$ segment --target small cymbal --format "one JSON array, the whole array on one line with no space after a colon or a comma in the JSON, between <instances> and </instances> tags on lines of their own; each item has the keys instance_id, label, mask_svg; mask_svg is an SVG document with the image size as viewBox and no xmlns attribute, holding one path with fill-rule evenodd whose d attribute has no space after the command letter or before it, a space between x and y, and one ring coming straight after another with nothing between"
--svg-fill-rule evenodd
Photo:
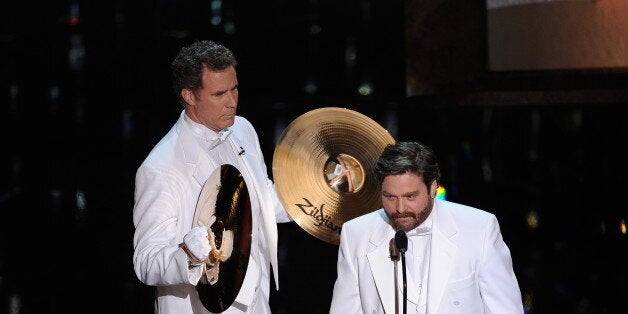
<instances>
[{"instance_id":1,"label":"small cymbal","mask_svg":"<svg viewBox=\"0 0 628 314\"><path fill-rule=\"evenodd\" d=\"M208 239L212 248L213 259L203 265L205 273L196 287L201 302L206 309L213 313L221 313L231 306L240 291L247 269L251 247L252 221L250 195L244 177L236 167L230 164L223 164L210 175L203 186L197 205L194 218L194 226L207 226L211 235Z\"/></svg>"}]
</instances>

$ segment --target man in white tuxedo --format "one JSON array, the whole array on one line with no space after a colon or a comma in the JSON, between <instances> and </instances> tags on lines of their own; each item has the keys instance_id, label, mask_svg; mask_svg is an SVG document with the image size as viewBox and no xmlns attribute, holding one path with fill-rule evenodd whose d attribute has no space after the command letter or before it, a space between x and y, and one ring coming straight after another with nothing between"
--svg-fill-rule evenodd
<instances>
[{"instance_id":1,"label":"man in white tuxedo","mask_svg":"<svg viewBox=\"0 0 628 314\"><path fill-rule=\"evenodd\" d=\"M335 314L370 313L400 313L404 303L407 313L427 313L431 314L466 313L520 314L524 312L519 286L513 270L509 249L503 240L496 217L491 213L467 206L435 198L440 176L440 170L433 150L419 142L399 142L387 146L374 165L375 176L380 183L383 208L348 221L342 226L337 267L337 279L335 283L330 313ZM402 264L391 259L390 244L397 231L403 231L408 237L408 246L405 255L407 280L406 289L407 299L403 300L403 287Z\"/></svg>"},{"instance_id":2,"label":"man in white tuxedo","mask_svg":"<svg viewBox=\"0 0 628 314\"><path fill-rule=\"evenodd\" d=\"M180 103L184 108L178 120L171 129L152 150L137 171L133 220L135 226L133 263L137 277L145 284L156 286L155 313L209 313L203 305L195 288L204 273L205 262L215 253L209 241L210 226L193 226L195 210L203 185L214 170L225 164L233 165L243 174L249 192L252 217L252 239L246 275L235 301L222 313L269 313L270 267L274 269L274 279L278 289L277 246L277 222L286 222L291 220L276 196L273 182L268 179L267 169L255 129L245 118L236 115L238 99L238 82L236 74L236 60L232 52L222 45L209 41L199 41L181 49L171 65L174 89Z\"/></svg>"}]
</instances>

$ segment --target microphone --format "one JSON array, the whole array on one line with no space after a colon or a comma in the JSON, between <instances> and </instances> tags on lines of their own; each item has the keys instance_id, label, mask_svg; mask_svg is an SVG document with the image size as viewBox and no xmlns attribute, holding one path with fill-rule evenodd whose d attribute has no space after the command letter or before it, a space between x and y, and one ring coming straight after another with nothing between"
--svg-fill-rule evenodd
<instances>
[{"instance_id":1,"label":"microphone","mask_svg":"<svg viewBox=\"0 0 628 314\"><path fill-rule=\"evenodd\" d=\"M408 239L406 234L403 230L398 230L395 235L394 240L396 246L399 250L401 257L402 264L403 294L403 314L407 313L407 277L406 272L405 253L407 250L408 243Z\"/></svg>"},{"instance_id":2,"label":"microphone","mask_svg":"<svg viewBox=\"0 0 628 314\"><path fill-rule=\"evenodd\" d=\"M395 237L395 242L396 246L401 253L403 255L407 250L408 243L408 239L406 233L400 230L396 232Z\"/></svg>"},{"instance_id":3,"label":"microphone","mask_svg":"<svg viewBox=\"0 0 628 314\"><path fill-rule=\"evenodd\" d=\"M240 147L240 150L238 154L238 155L242 156L241 155L245 154L245 149L242 147Z\"/></svg>"}]
</instances>

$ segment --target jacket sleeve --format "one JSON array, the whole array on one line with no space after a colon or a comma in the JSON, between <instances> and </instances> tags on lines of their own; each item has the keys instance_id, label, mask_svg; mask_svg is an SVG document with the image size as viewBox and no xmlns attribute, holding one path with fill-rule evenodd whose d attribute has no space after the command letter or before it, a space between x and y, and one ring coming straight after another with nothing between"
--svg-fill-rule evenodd
<instances>
[{"instance_id":1,"label":"jacket sleeve","mask_svg":"<svg viewBox=\"0 0 628 314\"><path fill-rule=\"evenodd\" d=\"M337 261L337 278L334 286L330 314L343 314L362 313L361 307L357 259L352 253L351 246L351 241L348 234L349 232L345 225L341 230L338 258Z\"/></svg>"},{"instance_id":2,"label":"jacket sleeve","mask_svg":"<svg viewBox=\"0 0 628 314\"><path fill-rule=\"evenodd\" d=\"M177 229L178 215L182 203L181 196L186 194L180 180L174 172L163 169L156 169L142 166L138 170L136 176L135 205L133 212L133 219L135 227L134 242L134 252L133 261L136 274L139 280L148 285L197 284L202 274L202 267L188 268L188 258L186 254L179 246L180 239L177 239Z\"/></svg>"},{"instance_id":3,"label":"jacket sleeve","mask_svg":"<svg viewBox=\"0 0 628 314\"><path fill-rule=\"evenodd\" d=\"M276 188L274 184L271 180L267 180L267 183L271 192L273 201L275 205L274 204L275 217L277 222L280 223L290 222L294 221L292 217L291 217L283 206L280 200L276 191Z\"/></svg>"},{"instance_id":4,"label":"jacket sleeve","mask_svg":"<svg viewBox=\"0 0 628 314\"><path fill-rule=\"evenodd\" d=\"M510 252L502 237L497 219L492 214L485 230L483 245L482 259L480 263L479 280L480 293L487 313L520 314L524 312L520 290L513 268Z\"/></svg>"}]
</instances>

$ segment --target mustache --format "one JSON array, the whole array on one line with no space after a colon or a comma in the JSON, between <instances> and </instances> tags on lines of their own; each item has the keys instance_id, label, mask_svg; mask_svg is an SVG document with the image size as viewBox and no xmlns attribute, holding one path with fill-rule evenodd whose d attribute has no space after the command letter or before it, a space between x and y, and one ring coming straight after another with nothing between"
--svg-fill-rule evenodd
<instances>
[{"instance_id":1,"label":"mustache","mask_svg":"<svg viewBox=\"0 0 628 314\"><path fill-rule=\"evenodd\" d=\"M410 218L416 218L416 217L413 213L409 212L405 212L403 213L396 213L392 215L392 217L393 219L409 217Z\"/></svg>"}]
</instances>

